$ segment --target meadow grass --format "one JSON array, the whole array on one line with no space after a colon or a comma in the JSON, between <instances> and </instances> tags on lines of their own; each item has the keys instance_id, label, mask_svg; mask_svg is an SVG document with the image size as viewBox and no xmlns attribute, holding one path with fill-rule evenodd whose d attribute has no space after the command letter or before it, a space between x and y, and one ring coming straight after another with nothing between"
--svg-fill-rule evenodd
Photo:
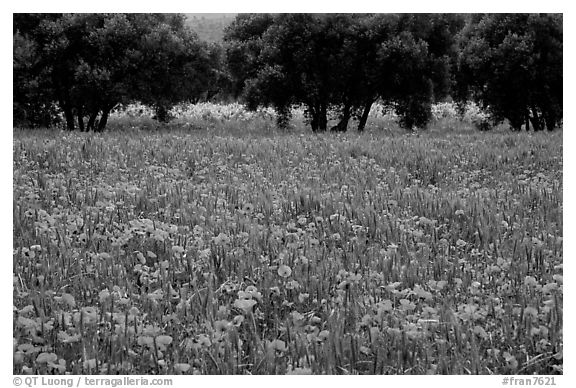
<instances>
[{"instance_id":1,"label":"meadow grass","mask_svg":"<svg viewBox=\"0 0 576 388\"><path fill-rule=\"evenodd\" d=\"M91 134L50 131L15 131L13 145L13 299L14 373L145 374L544 374L563 372L562 275L562 133L531 134L429 131L416 136L371 132L363 134L252 133L200 130L134 131Z\"/></svg>"}]
</instances>

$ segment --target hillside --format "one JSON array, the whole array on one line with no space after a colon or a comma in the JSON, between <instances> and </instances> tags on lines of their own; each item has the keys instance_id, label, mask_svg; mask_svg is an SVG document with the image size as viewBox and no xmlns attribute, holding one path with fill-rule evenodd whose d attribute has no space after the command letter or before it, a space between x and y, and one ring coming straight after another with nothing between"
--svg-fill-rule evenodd
<instances>
[{"instance_id":1,"label":"hillside","mask_svg":"<svg viewBox=\"0 0 576 388\"><path fill-rule=\"evenodd\" d=\"M225 27L229 25L233 21L237 14L235 13L187 13L188 23L193 30L197 33L200 39L210 42L220 42L223 37Z\"/></svg>"}]
</instances>

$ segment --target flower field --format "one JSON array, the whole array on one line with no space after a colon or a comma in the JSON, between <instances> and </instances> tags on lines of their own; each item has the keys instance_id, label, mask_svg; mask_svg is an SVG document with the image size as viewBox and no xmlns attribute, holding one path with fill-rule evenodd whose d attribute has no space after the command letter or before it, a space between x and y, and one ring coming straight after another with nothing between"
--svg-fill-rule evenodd
<instances>
[{"instance_id":1,"label":"flower field","mask_svg":"<svg viewBox=\"0 0 576 388\"><path fill-rule=\"evenodd\" d=\"M392 135L370 131L364 134L228 134L180 130L173 132L118 132L95 134L46 131L15 131L13 145L13 372L19 374L563 374L562 132L537 134L469 131L453 134Z\"/></svg>"}]
</instances>

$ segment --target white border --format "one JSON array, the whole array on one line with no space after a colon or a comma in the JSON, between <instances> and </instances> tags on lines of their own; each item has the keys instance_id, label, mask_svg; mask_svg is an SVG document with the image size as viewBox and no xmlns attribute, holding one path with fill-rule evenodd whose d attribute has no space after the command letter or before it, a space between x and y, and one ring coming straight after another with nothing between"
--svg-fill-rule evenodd
<instances>
[{"instance_id":1,"label":"white border","mask_svg":"<svg viewBox=\"0 0 576 388\"><path fill-rule=\"evenodd\" d=\"M393 1L387 0L373 1L357 0L345 2L313 2L309 0L286 0L281 5L272 1L232 0L201 3L191 0L185 2L168 0L147 4L133 1L125 2L101 0L97 2L67 1L21 1L2 5L8 12L0 12L0 22L3 53L11 52L12 12L207 12L211 13L272 12L456 12L466 13L487 12L543 12L564 13L564 69L576 69L574 61L574 27L576 20L568 1L539 1L529 0L514 2L487 0L475 2L434 0L424 1ZM7 315L1 322L1 375L8 379L5 383L12 386L12 323L11 314L12 276L12 191L7 188L1 194L3 218L0 223L1 249L2 296L0 300L0 311ZM378 387L386 385L460 387L501 387L501 378L494 376L380 376L360 377L332 376L284 377L281 382L292 385L296 383L329 384L336 386L346 386L365 383ZM564 137L564 198L568 199L564 204L564 251L565 263L564 278L569 280L575 275L573 261L575 251L572 235L575 230L575 205L570 199L576 197L574 188L575 154L570 147L576 146L576 129L571 128L574 121L574 110L564 109L564 127L566 131ZM0 164L1 182L8 187L12 181L12 130L11 126L12 84L11 54L7 54L2 62L2 109L5 126L0 133ZM567 386L574 375L574 335L570 328L575 327L574 310L570 296L574 295L574 288L570 280L565 283L564 327L569 329L564 332L565 375L558 378L558 387ZM280 383L280 379L271 376L231 377L196 376L188 378L176 376L174 386L181 386L228 383L232 386L267 386ZM564 70L564 98L566 107L570 107L575 102L571 97L575 88L573 71Z\"/></svg>"}]
</instances>

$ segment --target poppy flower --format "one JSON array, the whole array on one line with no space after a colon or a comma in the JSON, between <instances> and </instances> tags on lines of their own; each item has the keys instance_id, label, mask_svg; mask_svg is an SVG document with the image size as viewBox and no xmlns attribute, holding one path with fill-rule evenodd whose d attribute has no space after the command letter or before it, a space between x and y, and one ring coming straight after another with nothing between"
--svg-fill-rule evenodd
<instances>
[{"instance_id":1,"label":"poppy flower","mask_svg":"<svg viewBox=\"0 0 576 388\"><path fill-rule=\"evenodd\" d=\"M286 265L280 265L277 271L279 276L286 278L288 278L292 273L292 271L290 267Z\"/></svg>"},{"instance_id":2,"label":"poppy flower","mask_svg":"<svg viewBox=\"0 0 576 388\"><path fill-rule=\"evenodd\" d=\"M46 363L53 362L57 361L58 358L56 354L43 352L38 355L36 361L38 363Z\"/></svg>"},{"instance_id":3,"label":"poppy flower","mask_svg":"<svg viewBox=\"0 0 576 388\"><path fill-rule=\"evenodd\" d=\"M219 336L223 335L228 329L230 325L230 324L228 321L224 320L214 321L214 328L216 332Z\"/></svg>"},{"instance_id":4,"label":"poppy flower","mask_svg":"<svg viewBox=\"0 0 576 388\"><path fill-rule=\"evenodd\" d=\"M178 363L174 364L174 370L178 373L185 373L191 368L190 364L186 363Z\"/></svg>"},{"instance_id":5,"label":"poppy flower","mask_svg":"<svg viewBox=\"0 0 576 388\"><path fill-rule=\"evenodd\" d=\"M246 313L250 312L252 310L253 306L257 303L255 300L249 299L238 299L234 302L233 306L242 310Z\"/></svg>"}]
</instances>

